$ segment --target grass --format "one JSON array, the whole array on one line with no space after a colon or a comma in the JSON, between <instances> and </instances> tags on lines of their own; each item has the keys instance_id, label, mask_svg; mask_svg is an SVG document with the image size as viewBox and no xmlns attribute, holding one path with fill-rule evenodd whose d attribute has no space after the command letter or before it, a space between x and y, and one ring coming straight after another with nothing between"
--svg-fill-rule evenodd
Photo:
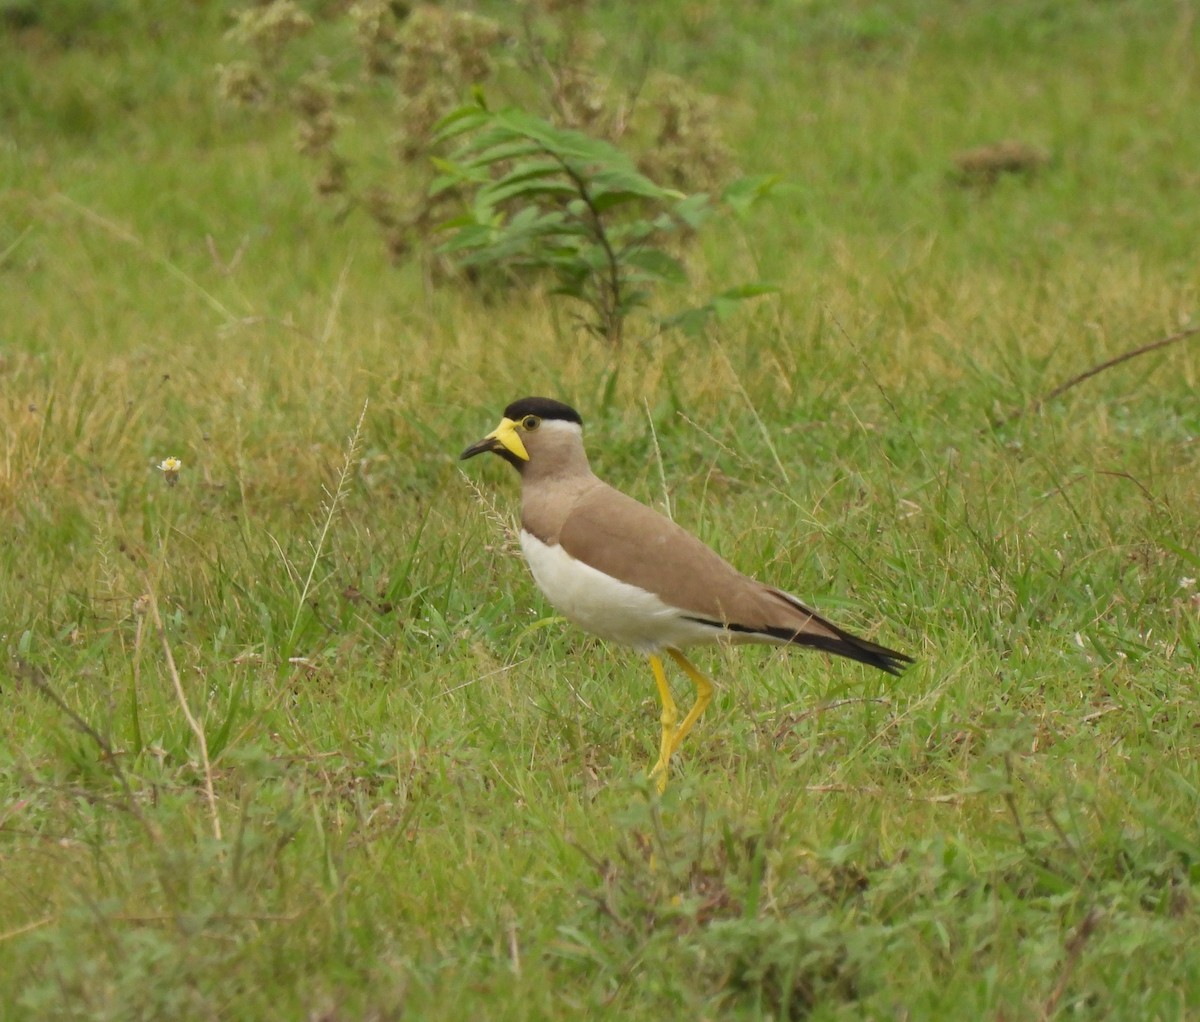
<instances>
[{"instance_id":1,"label":"grass","mask_svg":"<svg viewBox=\"0 0 1200 1022\"><path fill-rule=\"evenodd\" d=\"M387 265L367 227L315 206L282 118L239 116L213 100L211 67L226 57L221 5L199 5L169 24L132 0L74 22L49 4L40 24L0 35L0 420L0 508L8 540L0 546L0 870L0 1018L562 1018L1191 1018L1200 1004L1197 722L1200 358L1193 338L1113 367L999 427L994 424L1092 366L1196 321L1197 34L1192 7L1143 3L894 4L651 5L626 25L600 14L602 31L657 39L657 60L713 92L742 168L783 175L780 196L743 230L703 238L697 288L768 277L782 288L699 343L668 335L608 352L579 336L543 295L482 299ZM454 459L525 393L558 395L582 409L595 468L613 483L673 513L744 569L798 592L844 623L919 657L897 681L824 657L752 648L698 655L720 686L660 802L644 776L656 750L658 713L646 664L565 627L535 592L510 536L517 487L507 466ZM972 190L951 182L953 153L1011 135L1050 150L1052 163L1036 177ZM154 466L171 454L184 462L176 487Z\"/></svg>"}]
</instances>

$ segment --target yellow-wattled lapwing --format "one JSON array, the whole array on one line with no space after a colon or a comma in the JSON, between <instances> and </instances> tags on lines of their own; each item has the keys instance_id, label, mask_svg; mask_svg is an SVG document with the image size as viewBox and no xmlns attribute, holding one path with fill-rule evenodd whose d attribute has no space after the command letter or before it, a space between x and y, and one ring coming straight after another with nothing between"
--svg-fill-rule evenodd
<instances>
[{"instance_id":1,"label":"yellow-wattled lapwing","mask_svg":"<svg viewBox=\"0 0 1200 1022\"><path fill-rule=\"evenodd\" d=\"M670 759L710 702L714 685L680 652L687 646L718 642L789 644L814 648L898 674L913 658L849 633L827 621L794 596L742 574L694 536L658 512L604 483L592 472L583 446L581 416L573 408L549 398L529 397L510 404L497 428L462 453L463 460L484 452L496 452L520 472L522 487L521 547L537 585L563 617L603 638L628 645L648 656L662 704L660 753L651 773L661 791L666 787ZM665 650L695 685L696 701L681 721L659 657Z\"/></svg>"}]
</instances>

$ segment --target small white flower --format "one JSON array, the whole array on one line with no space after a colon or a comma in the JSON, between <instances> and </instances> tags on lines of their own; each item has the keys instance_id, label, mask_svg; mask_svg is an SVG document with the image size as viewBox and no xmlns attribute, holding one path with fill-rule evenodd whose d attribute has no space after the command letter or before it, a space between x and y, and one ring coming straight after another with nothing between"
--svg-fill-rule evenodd
<instances>
[{"instance_id":1,"label":"small white flower","mask_svg":"<svg viewBox=\"0 0 1200 1022\"><path fill-rule=\"evenodd\" d=\"M1180 578L1178 582L1179 588L1186 589L1191 589L1196 585L1197 579L1193 577L1185 577Z\"/></svg>"},{"instance_id":2,"label":"small white flower","mask_svg":"<svg viewBox=\"0 0 1200 1022\"><path fill-rule=\"evenodd\" d=\"M164 473L165 480L170 487L177 483L179 474L182 467L181 459L171 456L166 458L156 467Z\"/></svg>"}]
</instances>

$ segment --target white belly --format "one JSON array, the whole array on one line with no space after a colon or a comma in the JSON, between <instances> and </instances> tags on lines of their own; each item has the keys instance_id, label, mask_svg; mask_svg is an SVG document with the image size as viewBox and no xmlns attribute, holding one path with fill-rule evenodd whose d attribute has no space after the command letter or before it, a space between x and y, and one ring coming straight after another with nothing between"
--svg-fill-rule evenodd
<instances>
[{"instance_id":1,"label":"white belly","mask_svg":"<svg viewBox=\"0 0 1200 1022\"><path fill-rule=\"evenodd\" d=\"M520 538L523 551L536 583L556 610L578 626L600 637L628 645L644 653L719 641L724 637L722 629L690 620L679 610L668 605L652 593L613 578L572 557L559 546L548 545L523 529Z\"/></svg>"}]
</instances>

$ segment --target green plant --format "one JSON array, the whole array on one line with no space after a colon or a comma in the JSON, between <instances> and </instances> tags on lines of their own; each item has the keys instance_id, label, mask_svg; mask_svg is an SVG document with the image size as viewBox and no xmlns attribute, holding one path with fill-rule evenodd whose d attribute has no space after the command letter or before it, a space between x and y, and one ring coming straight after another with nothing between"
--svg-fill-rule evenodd
<instances>
[{"instance_id":1,"label":"green plant","mask_svg":"<svg viewBox=\"0 0 1200 1022\"><path fill-rule=\"evenodd\" d=\"M453 234L440 248L465 267L548 273L555 281L555 291L587 305L592 317L584 322L588 330L615 345L622 341L627 314L645 303L653 285L686 281L684 267L665 247L667 241L698 229L714 212L708 194L688 194L658 185L636 169L632 160L613 145L577 131L556 127L524 109L491 110L481 100L458 110L442 121L434 140L460 143L448 158L434 161L441 173L429 189L434 197L453 190L463 198L463 213L441 225Z\"/></svg>"},{"instance_id":2,"label":"green plant","mask_svg":"<svg viewBox=\"0 0 1200 1022\"><path fill-rule=\"evenodd\" d=\"M604 52L614 52L601 34L588 28L588 2L528 4L513 25L474 12L369 0L310 14L290 0L274 0L239 11L230 37L245 55L220 67L221 93L238 104L264 109L285 102L297 116L297 151L317 167L316 191L348 212L362 211L377 225L394 260L428 260L462 282L530 280L529 270L552 272L558 293L580 300L593 311L585 326L592 332L619 343L627 313L645 303L653 286L685 281L683 267L664 245L696 229L713 211L708 195L719 194L736 171L715 123L715 104L678 76L650 70L647 62L623 75L599 65ZM360 115L382 102L390 106L392 169L380 172L378 133L356 138ZM718 310L710 305L662 322L695 330ZM463 97L485 86L504 106L495 112L479 101L464 108ZM735 288L721 296L722 309L752 293ZM439 225L454 229L450 241L436 245ZM460 147L447 156L443 146L457 138Z\"/></svg>"}]
</instances>

